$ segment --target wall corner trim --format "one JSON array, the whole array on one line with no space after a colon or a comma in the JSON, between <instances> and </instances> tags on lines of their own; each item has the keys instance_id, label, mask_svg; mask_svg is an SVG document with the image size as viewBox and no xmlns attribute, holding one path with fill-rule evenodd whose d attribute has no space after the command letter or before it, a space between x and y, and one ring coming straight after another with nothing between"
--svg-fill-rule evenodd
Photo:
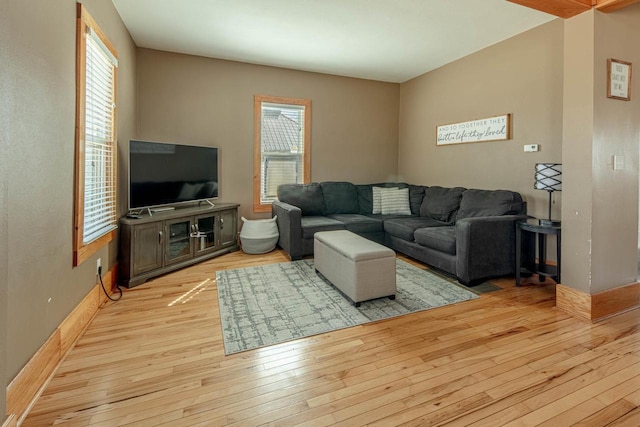
<instances>
[{"instance_id":1,"label":"wall corner trim","mask_svg":"<svg viewBox=\"0 0 640 427\"><path fill-rule=\"evenodd\" d=\"M6 390L6 408L8 414L15 414L13 424L11 424L11 416L4 423L9 427L21 424L66 355L107 300L99 282L89 292L85 297L62 322L10 383ZM117 262L109 271L105 277L105 282L111 285L108 289L113 289L116 283L118 266Z\"/></svg>"},{"instance_id":2,"label":"wall corner trim","mask_svg":"<svg viewBox=\"0 0 640 427\"><path fill-rule=\"evenodd\" d=\"M594 322L626 312L633 309L640 308L640 283L636 282L594 294L590 294L559 284L556 288L556 307L561 310L581 319Z\"/></svg>"}]
</instances>

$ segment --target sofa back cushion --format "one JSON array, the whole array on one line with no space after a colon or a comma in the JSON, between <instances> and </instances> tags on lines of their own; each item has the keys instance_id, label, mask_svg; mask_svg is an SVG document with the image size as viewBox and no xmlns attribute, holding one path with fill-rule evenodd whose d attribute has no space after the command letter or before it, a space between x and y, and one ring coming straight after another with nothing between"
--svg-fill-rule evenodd
<instances>
[{"instance_id":1,"label":"sofa back cushion","mask_svg":"<svg viewBox=\"0 0 640 427\"><path fill-rule=\"evenodd\" d=\"M437 186L425 188L425 194L420 209L420 216L429 218L450 224L454 224L456 219L456 214L462 198L462 193L466 190L462 187L446 188Z\"/></svg>"},{"instance_id":2,"label":"sofa back cushion","mask_svg":"<svg viewBox=\"0 0 640 427\"><path fill-rule=\"evenodd\" d=\"M426 186L414 185L408 184L409 192L409 198L411 213L416 215L420 214L420 208L424 198Z\"/></svg>"},{"instance_id":3,"label":"sofa back cushion","mask_svg":"<svg viewBox=\"0 0 640 427\"><path fill-rule=\"evenodd\" d=\"M317 183L311 183L307 184L282 184L278 186L277 195L278 199L283 202L300 208L303 216L318 216L325 215L325 209L323 195L321 186Z\"/></svg>"},{"instance_id":4,"label":"sofa back cushion","mask_svg":"<svg viewBox=\"0 0 640 427\"><path fill-rule=\"evenodd\" d=\"M356 185L356 189L358 197L359 214L371 214L373 209L372 193L372 189L373 185L365 184Z\"/></svg>"},{"instance_id":5,"label":"sofa back cushion","mask_svg":"<svg viewBox=\"0 0 640 427\"><path fill-rule=\"evenodd\" d=\"M349 182L322 182L320 185L322 189L322 193L324 200L325 215L340 214L354 214L358 213L358 195L355 185Z\"/></svg>"},{"instance_id":6,"label":"sofa back cushion","mask_svg":"<svg viewBox=\"0 0 640 427\"><path fill-rule=\"evenodd\" d=\"M457 219L473 217L510 215L526 213L525 205L521 196L519 193L506 190L486 190L470 189L463 192L462 197L457 215Z\"/></svg>"}]
</instances>

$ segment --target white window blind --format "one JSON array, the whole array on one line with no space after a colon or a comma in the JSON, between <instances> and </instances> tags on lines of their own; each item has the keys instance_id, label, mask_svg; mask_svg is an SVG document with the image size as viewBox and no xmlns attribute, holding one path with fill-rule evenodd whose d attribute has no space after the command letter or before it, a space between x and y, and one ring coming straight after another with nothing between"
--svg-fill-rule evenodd
<instances>
[{"instance_id":1,"label":"white window blind","mask_svg":"<svg viewBox=\"0 0 640 427\"><path fill-rule=\"evenodd\" d=\"M88 31L86 37L86 71L84 171L84 203L83 244L88 244L117 227L115 177L115 96L115 74L116 60L100 40L92 31Z\"/></svg>"},{"instance_id":2,"label":"white window blind","mask_svg":"<svg viewBox=\"0 0 640 427\"><path fill-rule=\"evenodd\" d=\"M266 189L264 196L275 199L277 195L277 186L284 183L297 183L297 165L299 162L295 159L277 159L271 158L266 160Z\"/></svg>"}]
</instances>

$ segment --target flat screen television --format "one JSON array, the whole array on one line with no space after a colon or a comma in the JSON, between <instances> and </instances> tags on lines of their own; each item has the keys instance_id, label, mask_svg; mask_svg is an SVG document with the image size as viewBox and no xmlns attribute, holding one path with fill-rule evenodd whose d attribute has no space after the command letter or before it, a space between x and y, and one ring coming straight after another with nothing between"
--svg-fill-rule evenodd
<instances>
[{"instance_id":1,"label":"flat screen television","mask_svg":"<svg viewBox=\"0 0 640 427\"><path fill-rule=\"evenodd\" d=\"M218 148L158 142L131 140L129 146L129 210L171 206L178 204L214 199L218 197L219 185Z\"/></svg>"}]
</instances>

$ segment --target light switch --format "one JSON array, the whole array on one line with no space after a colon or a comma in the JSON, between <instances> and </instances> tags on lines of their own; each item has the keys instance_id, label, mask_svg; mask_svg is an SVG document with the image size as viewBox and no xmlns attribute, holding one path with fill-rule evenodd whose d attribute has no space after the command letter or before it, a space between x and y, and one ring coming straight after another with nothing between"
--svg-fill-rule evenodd
<instances>
[{"instance_id":1,"label":"light switch","mask_svg":"<svg viewBox=\"0 0 640 427\"><path fill-rule=\"evenodd\" d=\"M614 170L623 170L624 168L624 156L615 156L614 154L613 158Z\"/></svg>"}]
</instances>

